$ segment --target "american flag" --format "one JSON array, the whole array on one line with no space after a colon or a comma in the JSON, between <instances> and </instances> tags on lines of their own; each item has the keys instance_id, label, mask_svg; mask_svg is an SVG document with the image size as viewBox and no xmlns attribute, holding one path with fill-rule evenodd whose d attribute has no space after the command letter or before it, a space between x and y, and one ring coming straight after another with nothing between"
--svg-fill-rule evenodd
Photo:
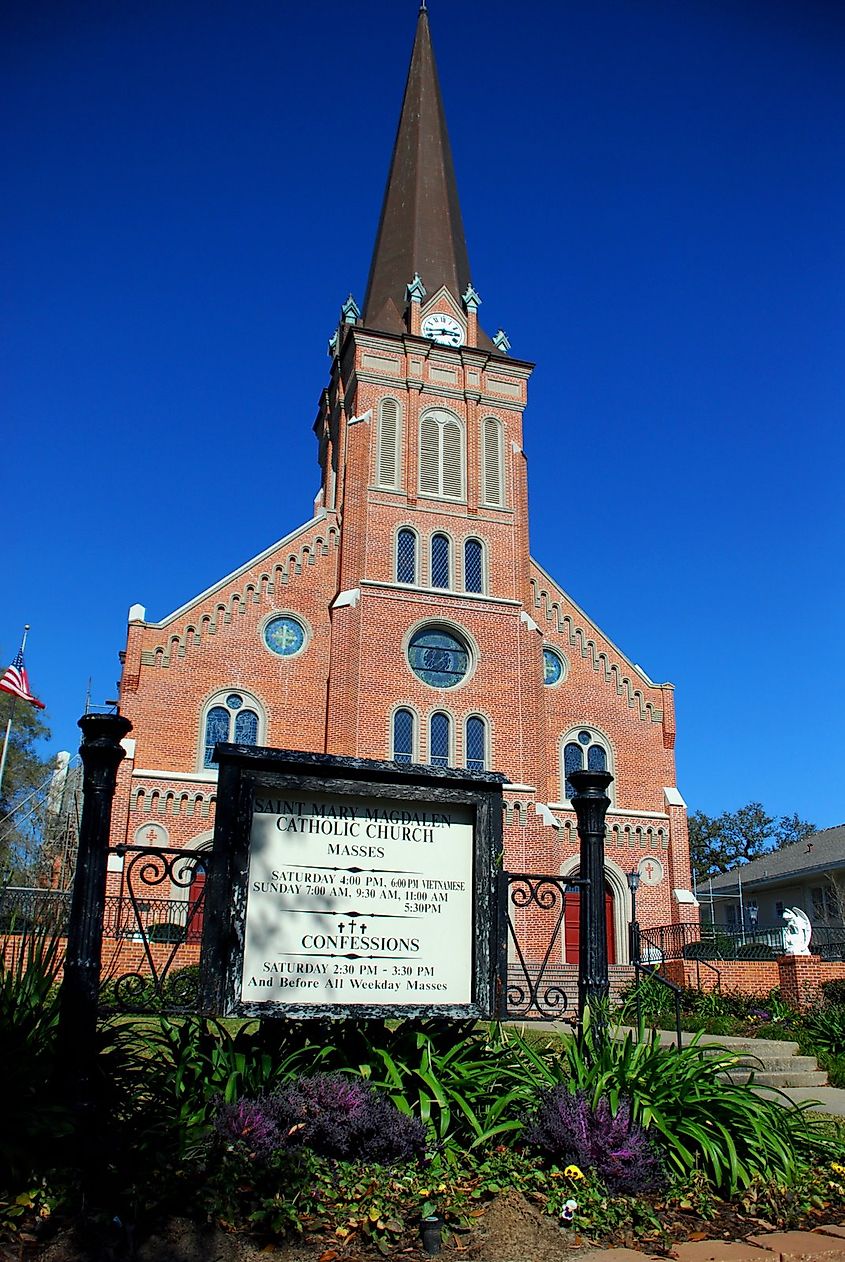
<instances>
[{"instance_id":1,"label":"american flag","mask_svg":"<svg viewBox=\"0 0 845 1262\"><path fill-rule=\"evenodd\" d=\"M27 701L39 709L45 709L44 704L31 693L24 663L23 650L21 649L15 659L0 680L0 690L10 693L14 697Z\"/></svg>"}]
</instances>

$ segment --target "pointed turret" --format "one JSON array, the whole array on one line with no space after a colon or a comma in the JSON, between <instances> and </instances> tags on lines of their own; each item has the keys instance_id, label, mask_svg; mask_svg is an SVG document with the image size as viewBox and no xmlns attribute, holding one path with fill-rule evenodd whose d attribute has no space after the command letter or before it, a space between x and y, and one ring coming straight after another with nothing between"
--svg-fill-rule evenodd
<instances>
[{"instance_id":1,"label":"pointed turret","mask_svg":"<svg viewBox=\"0 0 845 1262\"><path fill-rule=\"evenodd\" d=\"M445 286L459 305L470 284L470 270L450 146L430 34L427 11L423 5L420 12L363 309L363 326L395 333L405 332L406 288L416 274L421 277L429 296ZM492 350L492 343L479 329L479 343Z\"/></svg>"}]
</instances>

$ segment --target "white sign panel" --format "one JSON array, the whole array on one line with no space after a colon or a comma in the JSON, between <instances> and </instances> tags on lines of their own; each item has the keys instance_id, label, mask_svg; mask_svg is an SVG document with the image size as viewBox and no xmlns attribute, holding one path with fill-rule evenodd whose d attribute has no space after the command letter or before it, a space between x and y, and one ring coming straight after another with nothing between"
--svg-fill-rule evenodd
<instances>
[{"instance_id":1,"label":"white sign panel","mask_svg":"<svg viewBox=\"0 0 845 1262\"><path fill-rule=\"evenodd\" d=\"M241 999L245 1003L401 1005L464 1004L472 1003L473 909L473 812L458 805L306 794L258 788L255 800L251 837Z\"/></svg>"}]
</instances>

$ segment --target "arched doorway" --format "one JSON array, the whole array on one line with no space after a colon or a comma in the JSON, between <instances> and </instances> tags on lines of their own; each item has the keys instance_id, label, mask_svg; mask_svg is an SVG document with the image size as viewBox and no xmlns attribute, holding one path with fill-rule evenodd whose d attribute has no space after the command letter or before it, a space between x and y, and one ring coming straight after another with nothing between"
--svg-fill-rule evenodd
<instances>
[{"instance_id":1,"label":"arched doorway","mask_svg":"<svg viewBox=\"0 0 845 1262\"><path fill-rule=\"evenodd\" d=\"M564 927L564 948L566 964L577 966L579 962L581 894L581 890L569 890L566 895L566 901ZM608 950L608 964L616 964L616 940L614 928L614 896L610 885L606 880L605 887L604 908Z\"/></svg>"}]
</instances>

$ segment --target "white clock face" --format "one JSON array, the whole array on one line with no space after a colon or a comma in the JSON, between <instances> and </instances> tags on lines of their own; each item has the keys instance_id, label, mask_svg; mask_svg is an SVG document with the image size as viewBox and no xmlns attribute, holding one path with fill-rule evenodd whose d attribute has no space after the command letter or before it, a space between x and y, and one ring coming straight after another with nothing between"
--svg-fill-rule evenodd
<instances>
[{"instance_id":1,"label":"white clock face","mask_svg":"<svg viewBox=\"0 0 845 1262\"><path fill-rule=\"evenodd\" d=\"M461 324L455 319L447 314L441 313L435 313L425 317L421 325L421 331L423 336L442 345L457 347L463 345L464 333Z\"/></svg>"}]
</instances>

